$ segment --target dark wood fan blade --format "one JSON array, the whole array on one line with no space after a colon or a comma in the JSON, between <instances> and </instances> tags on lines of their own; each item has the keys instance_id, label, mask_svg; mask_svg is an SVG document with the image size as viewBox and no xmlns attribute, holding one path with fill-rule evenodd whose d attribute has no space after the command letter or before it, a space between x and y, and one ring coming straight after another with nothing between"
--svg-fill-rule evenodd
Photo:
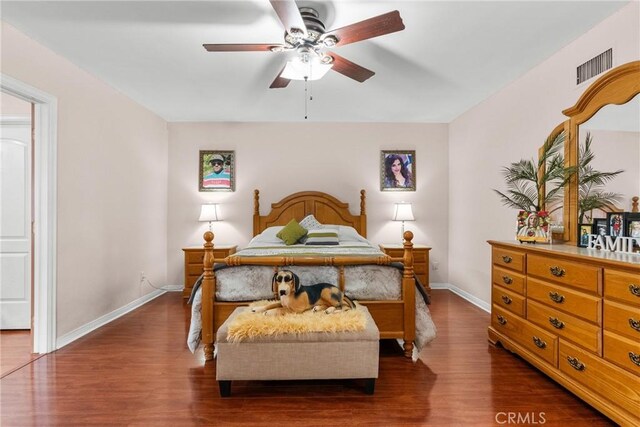
<instances>
[{"instance_id":1,"label":"dark wood fan blade","mask_svg":"<svg viewBox=\"0 0 640 427\"><path fill-rule=\"evenodd\" d=\"M333 57L333 65L332 70L342 74L359 82L363 82L375 74L374 72L356 64L332 52L327 52L327 54Z\"/></svg>"},{"instance_id":2,"label":"dark wood fan blade","mask_svg":"<svg viewBox=\"0 0 640 427\"><path fill-rule=\"evenodd\" d=\"M334 35L338 40L335 46L340 46L368 39L395 32L405 29L405 27L398 11L397 10L356 23L325 33L325 37L328 35Z\"/></svg>"},{"instance_id":3,"label":"dark wood fan blade","mask_svg":"<svg viewBox=\"0 0 640 427\"><path fill-rule=\"evenodd\" d=\"M294 0L269 0L284 27L286 32L291 33L293 28L300 30L305 37L307 37L307 30L297 5Z\"/></svg>"},{"instance_id":4,"label":"dark wood fan blade","mask_svg":"<svg viewBox=\"0 0 640 427\"><path fill-rule=\"evenodd\" d=\"M281 75L284 70L286 66L286 64L275 79L270 86L270 88L283 88L287 86L291 80L281 77Z\"/></svg>"},{"instance_id":5,"label":"dark wood fan blade","mask_svg":"<svg viewBox=\"0 0 640 427\"><path fill-rule=\"evenodd\" d=\"M271 51L273 47L285 47L280 44L204 44L203 46L207 51L212 52L231 52L254 51Z\"/></svg>"}]
</instances>

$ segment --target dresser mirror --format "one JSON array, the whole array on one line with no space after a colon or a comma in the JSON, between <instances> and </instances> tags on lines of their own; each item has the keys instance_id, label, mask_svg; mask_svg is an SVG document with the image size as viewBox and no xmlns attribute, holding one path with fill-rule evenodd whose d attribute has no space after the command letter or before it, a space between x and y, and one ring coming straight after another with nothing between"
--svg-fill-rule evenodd
<instances>
[{"instance_id":1,"label":"dresser mirror","mask_svg":"<svg viewBox=\"0 0 640 427\"><path fill-rule=\"evenodd\" d=\"M579 146L584 144L588 132L592 139L591 148L595 155L592 165L595 169L610 172L618 170L625 170L608 183L604 191L620 192L620 198L615 207L623 211L631 211L631 197L640 195L640 95L640 61L634 61L617 67L607 72L588 87L575 105L562 112L569 118L565 125L569 136L565 142L565 161L568 166L576 166L578 162L578 154ZM576 244L579 218L579 181L576 176L565 189L565 203L563 216L565 225L564 240ZM594 216L603 217L603 212L593 212Z\"/></svg>"},{"instance_id":2,"label":"dresser mirror","mask_svg":"<svg viewBox=\"0 0 640 427\"><path fill-rule=\"evenodd\" d=\"M593 159L589 164L593 169L602 172L610 172L623 171L600 186L594 185L581 185L578 196L579 220L582 215L582 222L590 222L594 218L606 218L606 212L599 209L582 211L584 206L582 202L585 198L598 192L618 195L612 199L612 203L607 210L630 211L632 204L632 197L640 195L640 95L636 95L633 99L626 103L621 105L610 104L605 106L588 120L580 125L578 130L579 154L584 148L588 136L590 140L590 150L593 154Z\"/></svg>"}]
</instances>

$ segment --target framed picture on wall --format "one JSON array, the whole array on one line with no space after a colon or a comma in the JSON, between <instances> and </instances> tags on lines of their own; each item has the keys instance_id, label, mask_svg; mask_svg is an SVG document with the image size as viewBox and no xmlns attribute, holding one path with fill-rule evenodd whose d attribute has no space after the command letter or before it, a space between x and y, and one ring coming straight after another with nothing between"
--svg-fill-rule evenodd
<instances>
[{"instance_id":1,"label":"framed picture on wall","mask_svg":"<svg viewBox=\"0 0 640 427\"><path fill-rule=\"evenodd\" d=\"M415 151L407 150L396 150L394 151L381 151L380 170L380 181L381 191L416 191L416 160Z\"/></svg>"},{"instance_id":2,"label":"framed picture on wall","mask_svg":"<svg viewBox=\"0 0 640 427\"><path fill-rule=\"evenodd\" d=\"M199 191L235 191L235 156L234 151L219 151L221 150L209 151L201 150L199 153Z\"/></svg>"}]
</instances>

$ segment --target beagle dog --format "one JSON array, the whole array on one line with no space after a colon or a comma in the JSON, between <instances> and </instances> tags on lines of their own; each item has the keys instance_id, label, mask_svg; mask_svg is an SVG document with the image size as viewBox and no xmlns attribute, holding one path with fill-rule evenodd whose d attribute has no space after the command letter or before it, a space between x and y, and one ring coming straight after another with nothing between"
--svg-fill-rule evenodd
<instances>
[{"instance_id":1,"label":"beagle dog","mask_svg":"<svg viewBox=\"0 0 640 427\"><path fill-rule=\"evenodd\" d=\"M325 283L320 283L308 286L301 286L299 278L296 274L288 270L282 270L273 275L272 284L274 292L279 300L264 306L256 307L251 310L254 312L263 312L266 314L277 314L278 309L287 309L293 312L300 313L309 310L317 311L324 310L327 315L336 311L355 309L355 303L343 294L338 287Z\"/></svg>"}]
</instances>

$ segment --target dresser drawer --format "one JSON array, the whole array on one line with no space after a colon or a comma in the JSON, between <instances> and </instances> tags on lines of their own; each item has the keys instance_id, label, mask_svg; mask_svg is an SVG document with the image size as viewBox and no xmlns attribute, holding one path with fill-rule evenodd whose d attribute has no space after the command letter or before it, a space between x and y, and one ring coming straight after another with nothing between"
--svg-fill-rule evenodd
<instances>
[{"instance_id":1,"label":"dresser drawer","mask_svg":"<svg viewBox=\"0 0 640 427\"><path fill-rule=\"evenodd\" d=\"M604 303L604 329L615 332L636 340L640 341L640 310L632 306L627 305L605 300Z\"/></svg>"},{"instance_id":2,"label":"dresser drawer","mask_svg":"<svg viewBox=\"0 0 640 427\"><path fill-rule=\"evenodd\" d=\"M184 283L185 288L192 288L196 281L200 276L203 273L201 272L196 275L189 275L185 276L185 285Z\"/></svg>"},{"instance_id":3,"label":"dresser drawer","mask_svg":"<svg viewBox=\"0 0 640 427\"><path fill-rule=\"evenodd\" d=\"M557 368L557 349L558 339L553 335L517 316L493 304L492 309L492 325L494 329L513 340L543 360Z\"/></svg>"},{"instance_id":4,"label":"dresser drawer","mask_svg":"<svg viewBox=\"0 0 640 427\"><path fill-rule=\"evenodd\" d=\"M601 395L607 400L612 401L632 414L640 414L640 382L637 377L583 350L560 339L559 352L559 367L562 372L571 378L587 387L592 391Z\"/></svg>"},{"instance_id":5,"label":"dresser drawer","mask_svg":"<svg viewBox=\"0 0 640 427\"><path fill-rule=\"evenodd\" d=\"M525 317L525 297L498 286L494 285L492 289L492 300L493 304L504 308L522 317Z\"/></svg>"},{"instance_id":6,"label":"dresser drawer","mask_svg":"<svg viewBox=\"0 0 640 427\"><path fill-rule=\"evenodd\" d=\"M498 248L493 247L492 252L492 263L499 266L504 267L524 274L525 260L525 254L521 252L514 251L506 249Z\"/></svg>"},{"instance_id":7,"label":"dresser drawer","mask_svg":"<svg viewBox=\"0 0 640 427\"><path fill-rule=\"evenodd\" d=\"M190 264L199 264L203 266L204 255L204 251L203 249L201 250L191 251L185 252L185 263Z\"/></svg>"},{"instance_id":8,"label":"dresser drawer","mask_svg":"<svg viewBox=\"0 0 640 427\"><path fill-rule=\"evenodd\" d=\"M640 308L640 274L634 274L607 269L604 274L605 280L605 285L604 294L606 298L614 299L626 302Z\"/></svg>"},{"instance_id":9,"label":"dresser drawer","mask_svg":"<svg viewBox=\"0 0 640 427\"><path fill-rule=\"evenodd\" d=\"M531 300L527 300L527 319L531 322L579 345L597 354L601 354L601 329L597 326L578 318L535 302Z\"/></svg>"},{"instance_id":10,"label":"dresser drawer","mask_svg":"<svg viewBox=\"0 0 640 427\"><path fill-rule=\"evenodd\" d=\"M565 287L551 283L529 278L527 282L527 297L535 300L543 304L581 318L599 325L601 324L601 298L590 295Z\"/></svg>"},{"instance_id":11,"label":"dresser drawer","mask_svg":"<svg viewBox=\"0 0 640 427\"><path fill-rule=\"evenodd\" d=\"M524 295L525 293L525 276L523 275L507 269L499 267L494 265L492 271L492 283L502 286L511 290L519 294Z\"/></svg>"},{"instance_id":12,"label":"dresser drawer","mask_svg":"<svg viewBox=\"0 0 640 427\"><path fill-rule=\"evenodd\" d=\"M571 262L543 256L530 254L527 258L527 271L529 276L533 275L543 279L557 282L595 294L601 295L602 285L602 269L598 267Z\"/></svg>"},{"instance_id":13,"label":"dresser drawer","mask_svg":"<svg viewBox=\"0 0 640 427\"><path fill-rule=\"evenodd\" d=\"M640 341L630 339L608 331L604 331L604 358L621 367L637 375L640 375ZM636 380L640 383L640 377Z\"/></svg>"},{"instance_id":14,"label":"dresser drawer","mask_svg":"<svg viewBox=\"0 0 640 427\"><path fill-rule=\"evenodd\" d=\"M195 275L196 277L203 273L204 269L203 265L201 264L189 264L185 267L187 275Z\"/></svg>"}]
</instances>

